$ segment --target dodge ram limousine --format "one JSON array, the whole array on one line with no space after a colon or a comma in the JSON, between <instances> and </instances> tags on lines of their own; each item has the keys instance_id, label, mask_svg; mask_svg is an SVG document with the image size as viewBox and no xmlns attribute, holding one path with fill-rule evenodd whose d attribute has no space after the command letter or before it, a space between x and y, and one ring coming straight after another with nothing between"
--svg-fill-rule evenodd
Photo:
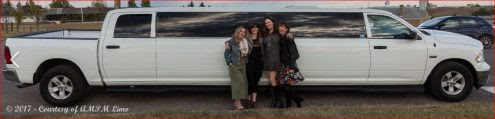
<instances>
[{"instance_id":1,"label":"dodge ram limousine","mask_svg":"<svg viewBox=\"0 0 495 119\"><path fill-rule=\"evenodd\" d=\"M473 88L478 88L486 83L490 66L484 61L482 43L470 37L454 33L435 30L418 29L397 16L383 10L361 9L299 8L190 8L140 8L112 10L106 16L100 31L63 29L55 31L33 33L7 38L4 48L5 63L2 71L7 80L17 82L20 88L39 84L39 90L45 102L57 106L68 106L76 104L86 94L88 86L117 87L155 86L227 86L231 83L228 77L228 69L223 59L224 43L234 31L236 24L246 24L252 22L262 22L263 17L270 16L291 26L291 31L296 39L296 43L301 57L298 64L306 80L297 85L342 86L412 85L423 86L425 90L440 100L452 102L461 101L467 97ZM260 83L266 83L265 79Z\"/></svg>"}]
</instances>

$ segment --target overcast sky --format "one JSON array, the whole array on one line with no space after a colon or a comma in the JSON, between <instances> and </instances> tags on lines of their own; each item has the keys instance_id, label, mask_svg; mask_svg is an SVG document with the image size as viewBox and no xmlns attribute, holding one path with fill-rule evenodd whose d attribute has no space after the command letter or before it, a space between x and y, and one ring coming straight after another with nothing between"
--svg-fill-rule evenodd
<instances>
[{"instance_id":1,"label":"overcast sky","mask_svg":"<svg viewBox=\"0 0 495 119\"><path fill-rule=\"evenodd\" d=\"M188 4L191 1L195 2L196 7L200 2L204 2L207 5L214 7L239 7L237 6L248 7L263 6L284 7L289 5L302 6L315 6L319 7L342 8L362 8L380 6L384 6L385 0L368 0L370 1L362 0L299 0L301 1L293 0L275 0L267 1L255 0L251 1L225 0L187 0L151 0L151 7L176 7ZM430 2L439 6L464 6L467 4L494 5L493 0L430 0ZM419 5L419 0L391 0L391 6L397 6L401 4L408 5ZM76 7L86 7L90 6L91 0L69 0L72 5ZM47 7L51 0L35 0L37 4ZM113 0L102 0L108 7L113 7L114 3ZM28 0L11 0L15 5L19 1L24 4ZM121 0L121 7L127 7L127 0ZM137 5L140 6L140 0L136 0Z\"/></svg>"}]
</instances>

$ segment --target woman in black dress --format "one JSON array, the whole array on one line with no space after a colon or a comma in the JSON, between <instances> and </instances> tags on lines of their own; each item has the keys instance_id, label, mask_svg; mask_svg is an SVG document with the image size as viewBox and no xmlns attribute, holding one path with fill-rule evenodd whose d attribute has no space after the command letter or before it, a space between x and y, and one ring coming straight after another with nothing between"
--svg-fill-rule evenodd
<instances>
[{"instance_id":1,"label":"woman in black dress","mask_svg":"<svg viewBox=\"0 0 495 119\"><path fill-rule=\"evenodd\" d=\"M293 37L290 34L290 28L286 23L282 22L281 21L278 25L278 31L281 37L280 42L280 58L282 65L282 67L286 68L287 67L291 67L289 71L290 72L295 72L291 69L296 69L293 67L297 67L296 62L296 61L299 57L299 53ZM285 98L286 106L287 107L291 107L292 105L292 101L294 101L295 102L297 107L299 108L301 107L301 103L303 100L303 98L297 96L293 90L292 85L300 81L292 78L279 78L278 82L281 89L282 89L285 94L286 100Z\"/></svg>"},{"instance_id":2,"label":"woman in black dress","mask_svg":"<svg viewBox=\"0 0 495 119\"><path fill-rule=\"evenodd\" d=\"M264 52L263 61L264 64L263 69L268 72L267 73L269 83L270 83L272 99L270 107L274 108L279 107L279 108L283 107L282 101L281 100L279 96L279 90L277 87L277 83L276 78L277 72L281 70L280 53L279 49L280 49L279 43L280 39L280 35L276 32L278 31L276 28L275 21L272 17L268 16L267 15L264 19L263 40L263 48Z\"/></svg>"},{"instance_id":3,"label":"woman in black dress","mask_svg":"<svg viewBox=\"0 0 495 119\"><path fill-rule=\"evenodd\" d=\"M249 102L247 106L250 108L252 108L256 107L256 99L258 90L258 84L262 75L263 67L263 50L262 39L263 39L260 31L261 27L256 23L252 23L248 30L249 31L249 35L247 36L247 40L253 45L249 58L247 65L247 69L248 89L248 98Z\"/></svg>"}]
</instances>

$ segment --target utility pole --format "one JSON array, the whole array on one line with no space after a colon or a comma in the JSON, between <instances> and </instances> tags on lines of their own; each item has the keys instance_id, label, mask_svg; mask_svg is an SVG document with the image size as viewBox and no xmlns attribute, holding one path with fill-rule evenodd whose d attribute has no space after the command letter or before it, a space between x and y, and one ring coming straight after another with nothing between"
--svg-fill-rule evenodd
<instances>
[{"instance_id":1,"label":"utility pole","mask_svg":"<svg viewBox=\"0 0 495 119\"><path fill-rule=\"evenodd\" d=\"M122 4L120 2L122 1L120 0L114 0L114 9L120 9L121 8L120 4Z\"/></svg>"},{"instance_id":2,"label":"utility pole","mask_svg":"<svg viewBox=\"0 0 495 119\"><path fill-rule=\"evenodd\" d=\"M84 23L84 15L83 8L80 8L81 16L81 23Z\"/></svg>"}]
</instances>

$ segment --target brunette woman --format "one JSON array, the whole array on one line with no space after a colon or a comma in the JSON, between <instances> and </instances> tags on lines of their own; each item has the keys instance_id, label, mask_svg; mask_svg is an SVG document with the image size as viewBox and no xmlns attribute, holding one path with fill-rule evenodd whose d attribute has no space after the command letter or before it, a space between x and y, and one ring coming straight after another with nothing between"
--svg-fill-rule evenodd
<instances>
[{"instance_id":1,"label":"brunette woman","mask_svg":"<svg viewBox=\"0 0 495 119\"><path fill-rule=\"evenodd\" d=\"M263 69L267 72L268 80L270 84L271 93L272 97L271 106L269 107L274 108L279 107L279 108L283 107L282 101L281 100L279 96L279 90L277 87L277 83L276 78L277 72L281 70L280 53L279 48L280 50L280 46L279 40L280 42L280 37L278 33L276 28L275 21L272 17L266 16L264 19L263 40L263 46L264 52L263 61L264 65Z\"/></svg>"},{"instance_id":2,"label":"brunette woman","mask_svg":"<svg viewBox=\"0 0 495 119\"><path fill-rule=\"evenodd\" d=\"M258 88L258 84L262 75L263 67L263 60L262 37L260 32L260 28L259 24L253 22L249 28L249 35L247 36L247 40L250 41L253 47L249 56L249 61L247 64L247 69L248 89L248 107L251 108L255 108L256 106L256 100L257 94L259 90Z\"/></svg>"},{"instance_id":3,"label":"brunette woman","mask_svg":"<svg viewBox=\"0 0 495 119\"><path fill-rule=\"evenodd\" d=\"M289 35L290 31L290 27L285 23L281 21L278 25L278 29L280 36L281 34L280 47L280 58L282 65L283 68L287 68L289 72L297 72L293 69L299 70L297 68L296 61L299 57L298 49L297 48L293 38L292 35ZM300 80L292 78L279 78L278 82L285 95L286 99L285 98L286 106L287 107L291 107L292 105L292 101L294 101L295 102L297 107L299 108L301 107L301 103L303 100L302 98L297 96L293 90L292 85L300 81Z\"/></svg>"},{"instance_id":4,"label":"brunette woman","mask_svg":"<svg viewBox=\"0 0 495 119\"><path fill-rule=\"evenodd\" d=\"M234 105L236 110L240 110L244 108L241 103L241 99L246 99L247 97L248 89L247 85L246 66L247 58L249 54L251 47L250 43L246 39L246 30L244 26L238 26L235 31L231 39L226 42L224 56L229 69L229 74L231 82L232 99L234 100Z\"/></svg>"}]
</instances>

